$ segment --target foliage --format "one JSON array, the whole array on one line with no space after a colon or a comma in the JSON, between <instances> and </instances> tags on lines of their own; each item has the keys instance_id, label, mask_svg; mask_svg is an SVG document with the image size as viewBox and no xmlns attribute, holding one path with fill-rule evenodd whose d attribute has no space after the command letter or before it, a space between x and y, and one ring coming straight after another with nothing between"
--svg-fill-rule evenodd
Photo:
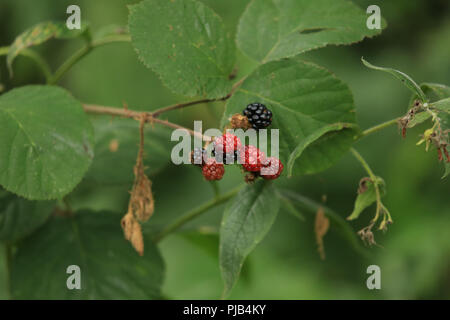
<instances>
[{"instance_id":1,"label":"foliage","mask_svg":"<svg viewBox=\"0 0 450 320\"><path fill-rule=\"evenodd\" d=\"M26 85L8 91L0 96L0 187L0 240L6 244L11 298L30 299L147 299L160 298L165 265L156 244L205 212L226 202L219 233L219 263L225 286L223 296L227 297L237 282L246 258L265 237L274 223L282 204L299 218L298 208L325 216L331 221L330 230L336 229L358 254L368 255L349 225L335 212L275 183L262 181L221 194L214 183L215 197L177 218L147 233L145 221L154 213L158 215L158 193L153 201L152 183L149 179L169 165L170 141L168 128L180 128L177 124L160 119L160 114L202 103L216 102L223 107L220 125L225 129L231 116L242 111L247 104L257 101L269 105L274 115L271 128L280 130L280 159L287 166L283 177L301 177L328 169L350 151L367 173L360 183L353 211L347 220L357 219L364 210L376 203L376 211L368 226L357 233L369 245L376 244L371 227L378 223L378 229L385 231L394 220L381 199L386 194L384 180L376 175L353 146L363 137L398 122L404 137L409 129L422 124L429 124L418 143L437 150L439 161L445 164L445 176L449 175L450 89L445 85L430 83L419 85L409 76L396 69L377 67L362 59L367 67L392 74L413 92L406 114L393 120L363 131L356 121L354 99L349 86L325 68L303 59L304 52L332 45L350 44L378 35L382 31L366 29L366 13L348 0L298 1L252 0L239 19L235 43L221 17L199 0L145 0L129 7L128 31L115 27L109 27L92 38L89 25L78 31L68 32L61 21L41 23L20 34L6 50L0 50L0 55L7 55L7 65L11 72L15 58L33 52L34 61L47 71L46 62L31 48L54 38L84 39L85 45L47 78L47 85ZM96 48L114 42L130 42L140 61L159 76L162 83L174 93L195 99L148 112L85 104L56 84L69 69ZM123 238L120 228L120 212L72 209L71 198L80 182L97 192L104 186L124 186L131 191L128 213L122 221L125 236L144 257L139 256ZM65 268L75 264L83 270L82 291L67 291ZM242 74L236 58L241 52L255 61L255 69ZM99 119L107 115L131 119ZM103 164L115 162L112 168Z\"/></svg>"}]
</instances>

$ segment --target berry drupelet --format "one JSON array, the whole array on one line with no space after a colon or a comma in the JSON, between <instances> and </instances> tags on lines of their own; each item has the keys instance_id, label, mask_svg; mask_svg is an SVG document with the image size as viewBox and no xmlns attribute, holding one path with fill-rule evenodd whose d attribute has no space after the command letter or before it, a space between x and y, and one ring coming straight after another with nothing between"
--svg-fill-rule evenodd
<instances>
[{"instance_id":1,"label":"berry drupelet","mask_svg":"<svg viewBox=\"0 0 450 320\"><path fill-rule=\"evenodd\" d=\"M271 124L272 120L272 113L264 104L258 103L251 103L244 109L243 113L248 119L252 126L255 130L267 128Z\"/></svg>"}]
</instances>

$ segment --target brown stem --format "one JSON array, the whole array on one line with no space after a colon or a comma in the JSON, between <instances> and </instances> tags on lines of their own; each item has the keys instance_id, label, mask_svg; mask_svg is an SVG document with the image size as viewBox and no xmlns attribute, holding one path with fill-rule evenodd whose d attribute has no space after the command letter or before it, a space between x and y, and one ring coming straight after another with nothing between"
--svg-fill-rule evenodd
<instances>
[{"instance_id":1,"label":"brown stem","mask_svg":"<svg viewBox=\"0 0 450 320\"><path fill-rule=\"evenodd\" d=\"M151 115L155 118L156 118L161 114L166 112L183 108L194 105L205 103L220 101L225 101L229 99L234 93L236 90L242 83L245 79L245 77L244 77L233 85L232 90L225 97L217 99L203 99L184 103L180 103L165 107L158 109L151 113Z\"/></svg>"},{"instance_id":2,"label":"brown stem","mask_svg":"<svg viewBox=\"0 0 450 320\"><path fill-rule=\"evenodd\" d=\"M131 110L125 108L124 109L104 106L85 104L84 103L83 107L85 111L89 113L106 115L117 116L125 118L131 118L136 120L140 120L143 116L145 118L145 122L162 124L162 125L176 129L183 129L189 132L189 134L202 138L204 140L209 140L211 137L204 135L203 134L170 122L166 120L157 119L149 112L143 112Z\"/></svg>"},{"instance_id":3,"label":"brown stem","mask_svg":"<svg viewBox=\"0 0 450 320\"><path fill-rule=\"evenodd\" d=\"M155 111L151 113L153 117L157 117L162 113L174 110L179 109L198 104L212 102L218 100L212 99L203 99L201 100L193 101L185 103L180 103L165 107L158 109Z\"/></svg>"}]
</instances>

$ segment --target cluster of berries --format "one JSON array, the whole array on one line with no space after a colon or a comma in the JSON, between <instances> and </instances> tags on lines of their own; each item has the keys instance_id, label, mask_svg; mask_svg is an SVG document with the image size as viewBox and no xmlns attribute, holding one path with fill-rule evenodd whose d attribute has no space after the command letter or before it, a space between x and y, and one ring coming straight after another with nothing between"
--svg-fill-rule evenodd
<instances>
[{"instance_id":1,"label":"cluster of berries","mask_svg":"<svg viewBox=\"0 0 450 320\"><path fill-rule=\"evenodd\" d=\"M283 170L283 165L279 159L274 157L268 157L260 150L256 147L251 145L243 146L239 138L231 133L226 133L214 139L212 154L215 158L208 158L206 150L197 148L192 151L191 156L191 162L202 167L203 176L208 180L220 180L223 176L225 172L224 164L230 164L238 162L247 173L246 180L250 182L260 176L265 179L270 180L278 178L281 174ZM271 124L272 118L272 112L266 108L263 104L257 103L251 103L244 109L243 114L248 127L252 127L257 130L266 128Z\"/></svg>"}]
</instances>

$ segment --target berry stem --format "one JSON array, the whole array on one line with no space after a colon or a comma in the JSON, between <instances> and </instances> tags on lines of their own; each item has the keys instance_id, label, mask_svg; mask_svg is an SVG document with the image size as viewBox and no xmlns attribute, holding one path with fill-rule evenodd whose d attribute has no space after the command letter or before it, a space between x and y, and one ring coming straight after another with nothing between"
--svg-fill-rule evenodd
<instances>
[{"instance_id":1,"label":"berry stem","mask_svg":"<svg viewBox=\"0 0 450 320\"><path fill-rule=\"evenodd\" d=\"M153 238L153 241L156 243L160 241L169 234L174 232L180 228L187 223L204 213L210 209L219 205L227 201L233 197L239 192L243 185L241 185L232 190L213 199L188 212L177 219L166 227Z\"/></svg>"}]
</instances>

